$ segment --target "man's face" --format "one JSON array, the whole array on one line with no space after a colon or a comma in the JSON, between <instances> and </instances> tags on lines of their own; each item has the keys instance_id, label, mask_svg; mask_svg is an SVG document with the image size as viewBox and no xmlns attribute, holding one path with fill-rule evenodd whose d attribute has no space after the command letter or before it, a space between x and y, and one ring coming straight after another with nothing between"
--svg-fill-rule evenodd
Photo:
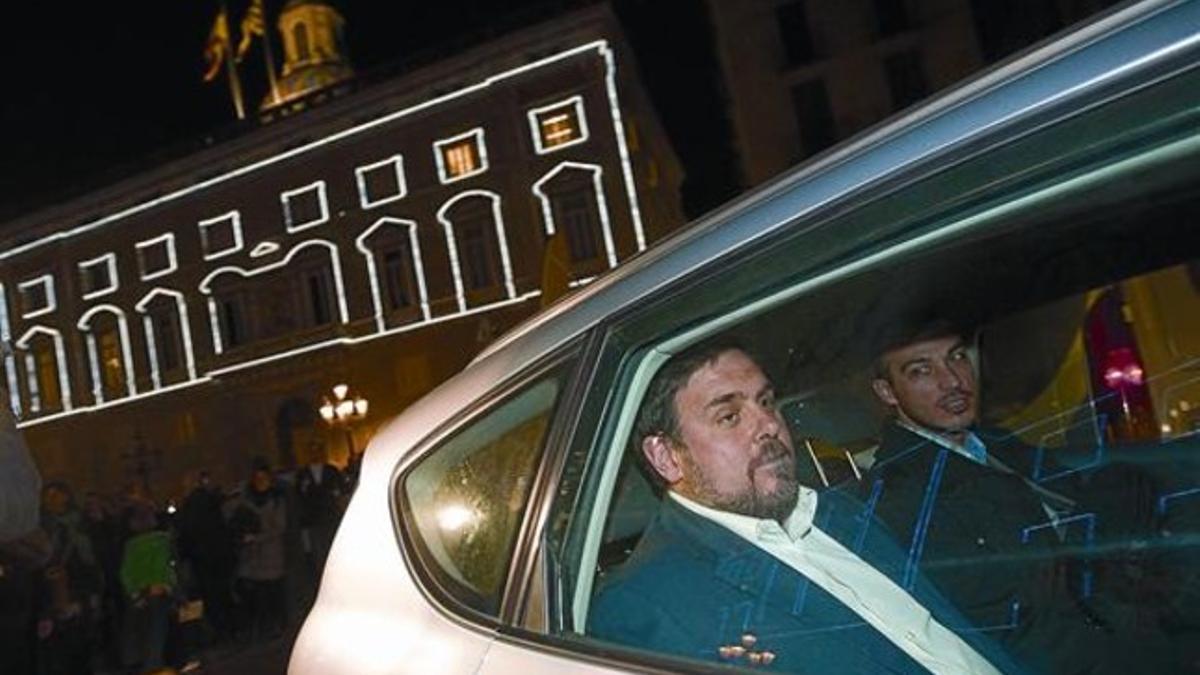
<instances>
[{"instance_id":1,"label":"man's face","mask_svg":"<svg viewBox=\"0 0 1200 675\"><path fill-rule=\"evenodd\" d=\"M679 425L679 438L669 442L678 468L678 475L664 477L681 494L711 507L755 517L783 520L795 506L798 486L793 445L787 427L776 407L773 387L756 363L741 351L731 349L693 373L676 394L674 403Z\"/></svg>"},{"instance_id":2,"label":"man's face","mask_svg":"<svg viewBox=\"0 0 1200 675\"><path fill-rule=\"evenodd\" d=\"M913 343L887 352L881 359L887 377L874 380L873 389L883 402L894 408L899 418L915 426L950 435L960 434L976 423L978 414L978 401L975 373L968 349L960 336L946 336Z\"/></svg>"},{"instance_id":3,"label":"man's face","mask_svg":"<svg viewBox=\"0 0 1200 675\"><path fill-rule=\"evenodd\" d=\"M46 488L43 495L43 508L52 515L62 515L68 510L69 500L68 494L64 491L56 487Z\"/></svg>"},{"instance_id":4,"label":"man's face","mask_svg":"<svg viewBox=\"0 0 1200 675\"><path fill-rule=\"evenodd\" d=\"M255 470L252 476L251 484L253 489L257 492L265 492L271 488L272 484L272 477L269 472L262 470Z\"/></svg>"}]
</instances>

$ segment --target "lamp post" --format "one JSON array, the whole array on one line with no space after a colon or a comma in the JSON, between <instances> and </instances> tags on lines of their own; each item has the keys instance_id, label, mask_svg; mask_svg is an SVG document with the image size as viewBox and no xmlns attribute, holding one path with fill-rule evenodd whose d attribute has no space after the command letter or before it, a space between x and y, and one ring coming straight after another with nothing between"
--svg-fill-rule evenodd
<instances>
[{"instance_id":1,"label":"lamp post","mask_svg":"<svg viewBox=\"0 0 1200 675\"><path fill-rule=\"evenodd\" d=\"M344 384L337 384L332 387L331 391L332 397L324 396L318 410L323 420L332 427L341 427L345 430L349 462L353 465L356 454L352 428L354 424L364 419L367 415L369 403L366 398L356 394L351 396L349 385Z\"/></svg>"}]
</instances>

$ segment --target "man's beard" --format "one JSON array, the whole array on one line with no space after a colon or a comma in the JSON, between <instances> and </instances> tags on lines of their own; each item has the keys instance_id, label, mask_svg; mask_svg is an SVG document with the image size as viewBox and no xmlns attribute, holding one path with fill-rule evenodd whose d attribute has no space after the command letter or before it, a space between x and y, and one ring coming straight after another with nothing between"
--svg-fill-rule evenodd
<instances>
[{"instance_id":1,"label":"man's beard","mask_svg":"<svg viewBox=\"0 0 1200 675\"><path fill-rule=\"evenodd\" d=\"M779 439L769 439L761 444L759 454L748 462L747 473L748 488L737 494L720 494L709 478L693 460L686 450L682 455L687 464L688 482L685 495L707 506L720 510L756 518L774 520L782 523L794 511L798 498L798 482L795 469L795 453ZM768 492L759 488L757 478L763 465L772 464L771 472L776 481L775 487Z\"/></svg>"}]
</instances>

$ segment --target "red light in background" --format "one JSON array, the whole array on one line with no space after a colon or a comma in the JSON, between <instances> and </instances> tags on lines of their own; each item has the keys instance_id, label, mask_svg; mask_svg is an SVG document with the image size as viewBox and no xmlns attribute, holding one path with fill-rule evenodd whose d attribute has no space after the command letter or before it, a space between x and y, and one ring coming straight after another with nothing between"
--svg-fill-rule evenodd
<instances>
[{"instance_id":1,"label":"red light in background","mask_svg":"<svg viewBox=\"0 0 1200 675\"><path fill-rule=\"evenodd\" d=\"M1119 348L1110 351L1107 355L1103 376L1106 385L1112 389L1116 389L1127 386L1141 386L1144 381L1144 370L1135 358L1131 348Z\"/></svg>"}]
</instances>

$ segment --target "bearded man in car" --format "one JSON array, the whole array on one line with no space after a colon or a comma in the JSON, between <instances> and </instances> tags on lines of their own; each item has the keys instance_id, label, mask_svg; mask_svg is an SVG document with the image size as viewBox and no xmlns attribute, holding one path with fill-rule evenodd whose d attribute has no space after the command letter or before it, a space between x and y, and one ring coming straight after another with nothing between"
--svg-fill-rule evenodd
<instances>
[{"instance_id":1,"label":"bearded man in car","mask_svg":"<svg viewBox=\"0 0 1200 675\"><path fill-rule=\"evenodd\" d=\"M863 515L863 504L839 492L819 493L797 482L795 450L789 430L776 405L774 387L753 358L736 344L717 342L691 348L670 360L651 382L631 443L667 492L661 507L628 560L606 578L592 605L587 633L612 642L704 660L809 672L992 673L1020 671L996 645L972 628L923 576L902 580L904 556L880 526Z\"/></svg>"}]
</instances>

